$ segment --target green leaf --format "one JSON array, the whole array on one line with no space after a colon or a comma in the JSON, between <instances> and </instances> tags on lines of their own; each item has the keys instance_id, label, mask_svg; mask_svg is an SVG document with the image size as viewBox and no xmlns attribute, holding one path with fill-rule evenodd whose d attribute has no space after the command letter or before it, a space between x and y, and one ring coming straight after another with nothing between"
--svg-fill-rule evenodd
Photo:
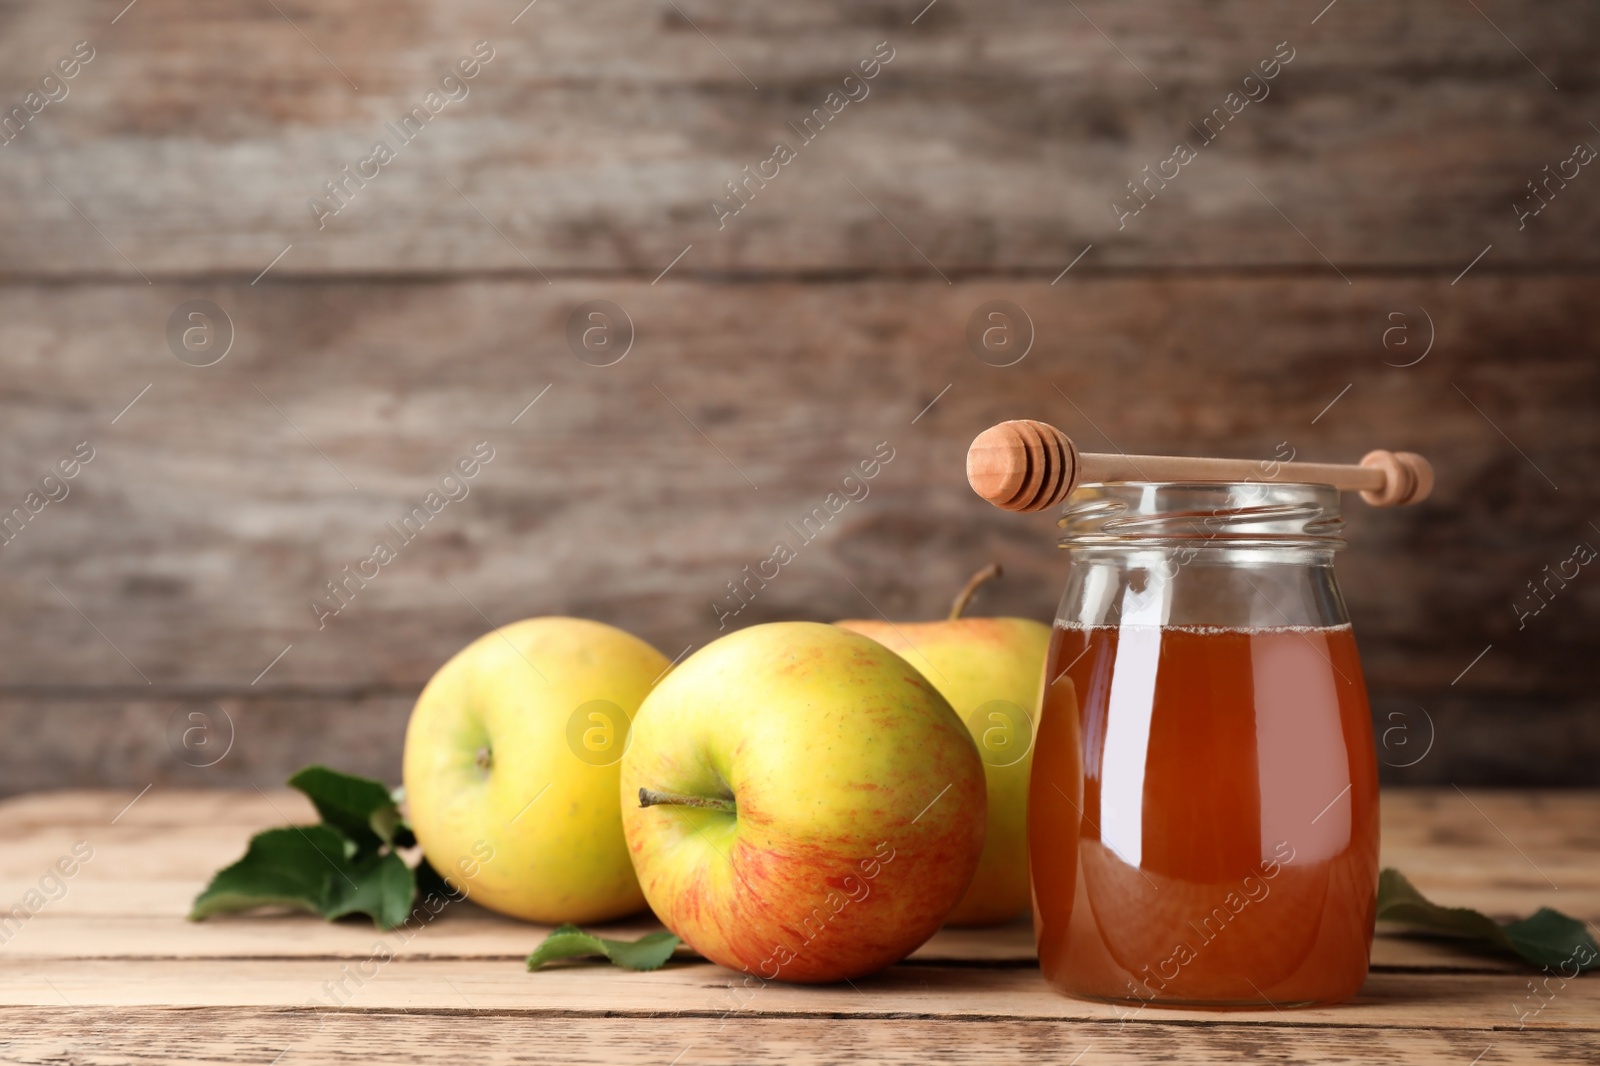
<instances>
[{"instance_id":1,"label":"green leaf","mask_svg":"<svg viewBox=\"0 0 1600 1066\"><path fill-rule=\"evenodd\" d=\"M189 918L197 921L216 914L240 912L273 905L296 908L331 919L357 913L369 915L380 929L389 930L403 923L410 914L415 893L414 873L397 854L359 856L355 844L330 824L265 830L251 838L245 856L217 873L193 903Z\"/></svg>"},{"instance_id":2,"label":"green leaf","mask_svg":"<svg viewBox=\"0 0 1600 1066\"><path fill-rule=\"evenodd\" d=\"M1600 966L1600 947L1583 923L1551 908L1542 907L1531 917L1503 925L1504 931L1516 953L1536 965L1558 969L1566 965L1575 965L1578 973Z\"/></svg>"},{"instance_id":3,"label":"green leaf","mask_svg":"<svg viewBox=\"0 0 1600 1066\"><path fill-rule=\"evenodd\" d=\"M400 847L411 846L415 841L388 789L380 782L335 771L319 765L303 768L286 782L302 792L313 802L323 822L336 828L356 844L359 854L375 853L385 844Z\"/></svg>"},{"instance_id":4,"label":"green leaf","mask_svg":"<svg viewBox=\"0 0 1600 1066\"><path fill-rule=\"evenodd\" d=\"M585 956L602 955L618 966L631 970L646 971L658 969L666 962L680 942L678 937L669 932L647 934L636 941L625 941L602 938L585 932L575 925L564 924L552 931L527 960L528 971L536 970L556 960Z\"/></svg>"},{"instance_id":5,"label":"green leaf","mask_svg":"<svg viewBox=\"0 0 1600 1066\"><path fill-rule=\"evenodd\" d=\"M197 921L218 913L234 912L269 905L284 905L320 914L331 869L347 862L345 855L346 839L322 826L266 830L253 836L244 857L218 872L194 901L189 918Z\"/></svg>"},{"instance_id":6,"label":"green leaf","mask_svg":"<svg viewBox=\"0 0 1600 1066\"><path fill-rule=\"evenodd\" d=\"M1550 908L1542 908L1531 917L1503 924L1469 908L1446 908L1430 902L1396 869L1388 868L1380 873L1376 919L1408 926L1413 929L1463 939L1516 955L1537 967L1559 969L1574 968L1573 974L1600 966L1600 947L1583 923Z\"/></svg>"},{"instance_id":7,"label":"green leaf","mask_svg":"<svg viewBox=\"0 0 1600 1066\"><path fill-rule=\"evenodd\" d=\"M372 918L379 929L387 931L403 924L411 913L416 892L414 874L397 853L390 853L357 863L329 882L330 890L322 915L330 920L353 914L365 914Z\"/></svg>"}]
</instances>

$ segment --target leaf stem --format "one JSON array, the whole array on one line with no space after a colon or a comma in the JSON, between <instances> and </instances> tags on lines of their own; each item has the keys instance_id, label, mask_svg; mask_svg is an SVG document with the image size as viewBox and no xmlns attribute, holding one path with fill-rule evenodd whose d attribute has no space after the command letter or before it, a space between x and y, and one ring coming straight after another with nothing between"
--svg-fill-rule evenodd
<instances>
[{"instance_id":1,"label":"leaf stem","mask_svg":"<svg viewBox=\"0 0 1600 1066\"><path fill-rule=\"evenodd\" d=\"M639 788L639 804L641 808L659 805L672 805L693 807L735 813L736 804L733 798L692 796L673 794L647 788Z\"/></svg>"}]
</instances>

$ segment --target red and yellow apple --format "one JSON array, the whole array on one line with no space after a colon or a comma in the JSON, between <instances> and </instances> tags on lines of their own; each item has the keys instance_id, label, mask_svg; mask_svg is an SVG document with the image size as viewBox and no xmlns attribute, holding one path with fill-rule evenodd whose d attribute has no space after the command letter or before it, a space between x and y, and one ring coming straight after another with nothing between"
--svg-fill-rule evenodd
<instances>
[{"instance_id":1,"label":"red and yellow apple","mask_svg":"<svg viewBox=\"0 0 1600 1066\"><path fill-rule=\"evenodd\" d=\"M606 921L642 910L644 903L623 836L617 796L620 763L633 713L670 662L650 645L614 627L577 618L547 617L522 620L488 633L459 652L434 675L417 701L406 734L403 775L409 818L426 858L454 887L485 907L520 918L546 923Z\"/></svg>"},{"instance_id":2,"label":"red and yellow apple","mask_svg":"<svg viewBox=\"0 0 1600 1066\"><path fill-rule=\"evenodd\" d=\"M875 641L822 623L792 622L753 626L717 640L683 662L647 696L634 721L632 742L622 761L623 828L646 899L665 924L707 959L765 980L830 983L871 973L904 958L936 930L967 889L983 847L986 800L982 761L965 727L940 693L904 660Z\"/></svg>"},{"instance_id":3,"label":"red and yellow apple","mask_svg":"<svg viewBox=\"0 0 1600 1066\"><path fill-rule=\"evenodd\" d=\"M988 823L984 851L970 888L946 921L952 925L991 925L1014 919L1029 908L1026 812L1034 724L1039 704L1051 628L1030 619L961 617L977 585L1001 572L996 564L976 574L957 598L947 620L919 623L893 623L882 620L845 620L836 624L880 642L912 663L947 700L971 732L986 766Z\"/></svg>"}]
</instances>

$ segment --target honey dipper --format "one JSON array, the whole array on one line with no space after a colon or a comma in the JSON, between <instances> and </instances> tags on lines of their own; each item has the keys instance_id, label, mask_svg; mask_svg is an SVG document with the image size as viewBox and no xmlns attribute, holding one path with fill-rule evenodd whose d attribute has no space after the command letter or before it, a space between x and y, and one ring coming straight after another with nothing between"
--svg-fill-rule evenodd
<instances>
[{"instance_id":1,"label":"honey dipper","mask_svg":"<svg viewBox=\"0 0 1600 1066\"><path fill-rule=\"evenodd\" d=\"M1431 465L1420 454L1372 450L1357 464L1283 462L1272 477L1262 477L1262 462L1244 459L1081 453L1063 432L1049 424L1030 420L1012 420L995 425L981 433L970 446L967 458L967 479L977 494L1005 511L1036 512L1061 503L1078 484L1117 481L1271 481L1325 483L1342 490L1357 490L1370 506L1385 507L1418 502L1430 495L1434 479Z\"/></svg>"}]
</instances>

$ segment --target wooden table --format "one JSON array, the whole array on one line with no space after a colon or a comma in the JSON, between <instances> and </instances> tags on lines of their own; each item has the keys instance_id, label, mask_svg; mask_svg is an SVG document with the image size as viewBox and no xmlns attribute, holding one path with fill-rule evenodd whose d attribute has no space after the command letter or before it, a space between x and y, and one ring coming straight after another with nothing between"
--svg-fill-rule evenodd
<instances>
[{"instance_id":1,"label":"wooden table","mask_svg":"<svg viewBox=\"0 0 1600 1066\"><path fill-rule=\"evenodd\" d=\"M1028 927L942 932L905 962L851 987L768 987L740 994L734 974L689 955L654 973L636 974L597 965L525 973L523 959L545 931L464 905L451 908L408 941L359 921L334 924L296 915L184 921L187 906L210 872L239 855L250 831L312 814L298 794L152 791L132 802L132 793L66 792L26 795L0 803L0 907L11 908L77 840L93 846L93 858L0 948L0 1061L11 1063L610 1062L652 1064L845 1061L1059 1063L1265 1061L1502 1063L1517 1061L1600 1062L1600 976L1571 980L1519 1029L1519 1013L1540 1006L1530 993L1531 972L1503 960L1448 952L1431 943L1380 935L1370 978L1356 1002L1325 1010L1212 1012L1148 1010L1124 1022L1113 1007L1064 998L1048 990L1036 969ZM1449 790L1390 792L1384 796L1384 857L1437 899L1510 916L1549 903L1591 922L1600 917L1600 793L1465 793ZM351 1003L340 1011L315 1006L341 980ZM617 928L630 937L650 926L636 921Z\"/></svg>"}]
</instances>

